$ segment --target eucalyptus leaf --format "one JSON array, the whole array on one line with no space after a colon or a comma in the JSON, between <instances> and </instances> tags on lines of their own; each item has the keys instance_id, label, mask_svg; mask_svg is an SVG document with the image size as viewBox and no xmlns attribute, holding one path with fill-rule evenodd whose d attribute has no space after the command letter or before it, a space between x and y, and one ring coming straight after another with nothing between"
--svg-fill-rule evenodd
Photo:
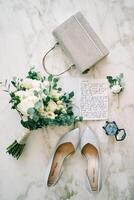
<instances>
[{"instance_id":1,"label":"eucalyptus leaf","mask_svg":"<svg viewBox=\"0 0 134 200\"><path fill-rule=\"evenodd\" d=\"M33 90L34 96L38 96L38 91L34 90L34 92Z\"/></svg>"},{"instance_id":2,"label":"eucalyptus leaf","mask_svg":"<svg viewBox=\"0 0 134 200\"><path fill-rule=\"evenodd\" d=\"M40 99L39 101L35 103L35 108L38 109L42 107L43 105L42 101Z\"/></svg>"},{"instance_id":3,"label":"eucalyptus leaf","mask_svg":"<svg viewBox=\"0 0 134 200\"><path fill-rule=\"evenodd\" d=\"M37 115L33 115L33 119L36 123L39 119L39 116Z\"/></svg>"},{"instance_id":4,"label":"eucalyptus leaf","mask_svg":"<svg viewBox=\"0 0 134 200\"><path fill-rule=\"evenodd\" d=\"M58 78L54 78L53 81L53 82L57 83L59 79Z\"/></svg>"},{"instance_id":5,"label":"eucalyptus leaf","mask_svg":"<svg viewBox=\"0 0 134 200\"><path fill-rule=\"evenodd\" d=\"M69 93L69 98L72 98L74 96L74 92L72 91L73 92Z\"/></svg>"},{"instance_id":6,"label":"eucalyptus leaf","mask_svg":"<svg viewBox=\"0 0 134 200\"><path fill-rule=\"evenodd\" d=\"M35 113L35 109L33 108L29 108L27 111L27 112L29 115L33 115Z\"/></svg>"},{"instance_id":7,"label":"eucalyptus leaf","mask_svg":"<svg viewBox=\"0 0 134 200\"><path fill-rule=\"evenodd\" d=\"M58 91L62 91L62 88L58 88Z\"/></svg>"},{"instance_id":8,"label":"eucalyptus leaf","mask_svg":"<svg viewBox=\"0 0 134 200\"><path fill-rule=\"evenodd\" d=\"M40 80L41 78L39 72L34 71L34 68L31 68L30 71L29 71L27 76L25 77L28 78L35 80Z\"/></svg>"},{"instance_id":9,"label":"eucalyptus leaf","mask_svg":"<svg viewBox=\"0 0 134 200\"><path fill-rule=\"evenodd\" d=\"M48 95L48 90L46 89L44 89L43 92L45 95Z\"/></svg>"},{"instance_id":10,"label":"eucalyptus leaf","mask_svg":"<svg viewBox=\"0 0 134 200\"><path fill-rule=\"evenodd\" d=\"M48 77L48 81L51 82L53 78L53 75L49 75Z\"/></svg>"},{"instance_id":11,"label":"eucalyptus leaf","mask_svg":"<svg viewBox=\"0 0 134 200\"><path fill-rule=\"evenodd\" d=\"M46 102L48 103L50 101L51 97L49 96L46 97Z\"/></svg>"}]
</instances>

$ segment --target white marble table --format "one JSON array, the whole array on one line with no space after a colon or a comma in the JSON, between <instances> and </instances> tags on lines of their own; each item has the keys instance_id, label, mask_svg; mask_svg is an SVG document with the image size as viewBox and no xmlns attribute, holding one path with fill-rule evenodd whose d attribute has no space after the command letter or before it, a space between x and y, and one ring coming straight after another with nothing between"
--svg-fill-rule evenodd
<instances>
[{"instance_id":1,"label":"white marble table","mask_svg":"<svg viewBox=\"0 0 134 200\"><path fill-rule=\"evenodd\" d=\"M69 199L74 200L86 200L90 199L94 200L133 200L134 198L134 99L134 95L133 91L134 85L134 0L62 0L26 0L20 1L0 0L0 80L9 79L13 76L20 76L24 75L30 66L35 66L43 72L41 61L43 54L53 45L55 41L51 34L52 30L71 15L77 11L81 10L92 26L102 39L110 51L108 58L100 62L94 67L90 71L86 76L90 78L104 78L108 75L114 75L124 72L125 89L120 98L120 108L117 110L117 99L109 94L109 120L116 120L119 126L126 129L127 133L127 138L125 141L118 143L112 138L107 137L103 132L102 128L104 121L87 123L96 133L100 140L103 160L104 176L103 187L101 191L98 195L94 195L87 192L83 186L85 164L82 159L79 151L66 162L64 173L60 181L55 187L48 190L44 185L43 174L50 155L55 144L59 137L63 134L65 130L61 129L42 131L35 132L29 140L23 155L18 162L5 153L6 146L11 143L15 135L19 134L22 130L16 112L10 110L8 103L8 96L4 93L0 93L0 200L65 200ZM70 62L67 57L63 56L63 52L58 48L52 57L48 58L48 67L56 72L64 69ZM80 76L79 72L74 70L70 73L65 74L65 76ZM79 126L83 129L82 125Z\"/></svg>"}]
</instances>

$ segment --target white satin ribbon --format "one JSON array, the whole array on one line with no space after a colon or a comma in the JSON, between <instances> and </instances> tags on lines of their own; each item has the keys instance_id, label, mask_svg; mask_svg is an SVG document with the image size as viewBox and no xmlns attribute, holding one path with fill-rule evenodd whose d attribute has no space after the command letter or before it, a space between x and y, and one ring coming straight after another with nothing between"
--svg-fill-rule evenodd
<instances>
[{"instance_id":1,"label":"white satin ribbon","mask_svg":"<svg viewBox=\"0 0 134 200\"><path fill-rule=\"evenodd\" d=\"M22 136L21 134L17 140L18 143L21 144L26 144L27 140L30 135L32 131L28 129L24 129L24 133L23 131Z\"/></svg>"}]
</instances>

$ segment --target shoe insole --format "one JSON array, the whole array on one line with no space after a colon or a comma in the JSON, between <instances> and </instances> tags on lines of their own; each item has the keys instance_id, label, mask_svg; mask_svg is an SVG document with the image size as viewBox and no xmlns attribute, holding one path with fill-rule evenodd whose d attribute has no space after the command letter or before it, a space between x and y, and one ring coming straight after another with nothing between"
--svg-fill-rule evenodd
<instances>
[{"instance_id":1,"label":"shoe insole","mask_svg":"<svg viewBox=\"0 0 134 200\"><path fill-rule=\"evenodd\" d=\"M88 180L89 180L92 191L97 191L98 189L98 181L99 165L99 157L97 149L92 145L90 144L86 144L83 149L82 152L85 156L87 158L88 166L87 170Z\"/></svg>"},{"instance_id":2,"label":"shoe insole","mask_svg":"<svg viewBox=\"0 0 134 200\"><path fill-rule=\"evenodd\" d=\"M49 186L55 182L58 178L59 177L61 168L66 157L73 153L74 153L75 150L72 144L68 142L69 143L65 143L59 146L55 153L52 164L48 180L48 186Z\"/></svg>"}]
</instances>

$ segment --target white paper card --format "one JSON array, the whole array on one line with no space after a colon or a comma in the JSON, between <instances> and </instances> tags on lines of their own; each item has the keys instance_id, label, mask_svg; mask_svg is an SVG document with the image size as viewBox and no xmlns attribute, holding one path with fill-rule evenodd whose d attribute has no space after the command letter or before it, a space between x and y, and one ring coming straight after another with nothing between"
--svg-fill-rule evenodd
<instances>
[{"instance_id":1,"label":"white paper card","mask_svg":"<svg viewBox=\"0 0 134 200\"><path fill-rule=\"evenodd\" d=\"M80 89L81 94L80 105L80 112L81 116L83 116L85 120L100 120L107 119L108 115L108 99L107 90L107 86L105 82L100 80L91 81L86 79L87 80L81 80Z\"/></svg>"},{"instance_id":2,"label":"white paper card","mask_svg":"<svg viewBox=\"0 0 134 200\"><path fill-rule=\"evenodd\" d=\"M80 115L83 116L84 120L106 120L108 117L108 92L107 88L108 88L106 80L100 79L94 79L76 78L72 78L66 77L68 78L64 78L61 82L62 88L66 91L74 91L75 95L74 100L74 111L76 115Z\"/></svg>"}]
</instances>

